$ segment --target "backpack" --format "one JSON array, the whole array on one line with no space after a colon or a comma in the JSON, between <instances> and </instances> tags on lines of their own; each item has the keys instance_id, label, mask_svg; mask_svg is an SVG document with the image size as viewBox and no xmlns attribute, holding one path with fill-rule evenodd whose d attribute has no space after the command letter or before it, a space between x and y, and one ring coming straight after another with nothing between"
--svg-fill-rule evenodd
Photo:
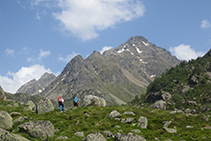
<instances>
[{"instance_id":1,"label":"backpack","mask_svg":"<svg viewBox=\"0 0 211 141\"><path fill-rule=\"evenodd\" d=\"M63 102L62 97L59 96L58 99L59 102Z\"/></svg>"},{"instance_id":2,"label":"backpack","mask_svg":"<svg viewBox=\"0 0 211 141\"><path fill-rule=\"evenodd\" d=\"M78 102L78 98L76 96L73 101L77 103Z\"/></svg>"}]
</instances>

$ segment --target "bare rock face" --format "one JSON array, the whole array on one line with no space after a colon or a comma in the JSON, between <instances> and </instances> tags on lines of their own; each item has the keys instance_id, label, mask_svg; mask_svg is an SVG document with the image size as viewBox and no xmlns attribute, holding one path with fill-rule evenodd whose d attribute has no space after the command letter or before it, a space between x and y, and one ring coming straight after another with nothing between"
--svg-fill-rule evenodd
<instances>
[{"instance_id":1,"label":"bare rock face","mask_svg":"<svg viewBox=\"0 0 211 141\"><path fill-rule=\"evenodd\" d=\"M0 128L4 129L8 129L12 128L13 122L13 120L11 116L5 111L0 111Z\"/></svg>"},{"instance_id":2,"label":"bare rock face","mask_svg":"<svg viewBox=\"0 0 211 141\"><path fill-rule=\"evenodd\" d=\"M21 124L20 126L19 124L19 128L20 132L24 132L28 134L33 137L38 138L42 137L46 138L54 136L54 128L53 124L49 121L45 120L40 120L42 121L33 121Z\"/></svg>"}]
</instances>

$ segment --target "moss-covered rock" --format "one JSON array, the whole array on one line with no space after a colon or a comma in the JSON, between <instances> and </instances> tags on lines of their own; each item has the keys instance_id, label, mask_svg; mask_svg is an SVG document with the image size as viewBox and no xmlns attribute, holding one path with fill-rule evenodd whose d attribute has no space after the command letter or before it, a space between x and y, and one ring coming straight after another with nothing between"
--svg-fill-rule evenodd
<instances>
[{"instance_id":1,"label":"moss-covered rock","mask_svg":"<svg viewBox=\"0 0 211 141\"><path fill-rule=\"evenodd\" d=\"M0 111L0 128L7 129L8 129L12 128L13 122L13 118L5 111Z\"/></svg>"},{"instance_id":2,"label":"moss-covered rock","mask_svg":"<svg viewBox=\"0 0 211 141\"><path fill-rule=\"evenodd\" d=\"M0 140L5 141L29 141L29 140L19 135L11 133L5 130L0 128Z\"/></svg>"}]
</instances>

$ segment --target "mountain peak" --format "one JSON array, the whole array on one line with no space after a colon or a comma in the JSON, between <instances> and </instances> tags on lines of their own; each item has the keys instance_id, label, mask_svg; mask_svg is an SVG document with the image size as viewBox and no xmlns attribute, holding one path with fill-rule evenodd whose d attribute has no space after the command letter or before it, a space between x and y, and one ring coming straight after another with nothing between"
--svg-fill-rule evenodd
<instances>
[{"instance_id":1,"label":"mountain peak","mask_svg":"<svg viewBox=\"0 0 211 141\"><path fill-rule=\"evenodd\" d=\"M148 40L142 36L134 36L130 38L129 39L126 43L136 43L141 41L148 42Z\"/></svg>"}]
</instances>

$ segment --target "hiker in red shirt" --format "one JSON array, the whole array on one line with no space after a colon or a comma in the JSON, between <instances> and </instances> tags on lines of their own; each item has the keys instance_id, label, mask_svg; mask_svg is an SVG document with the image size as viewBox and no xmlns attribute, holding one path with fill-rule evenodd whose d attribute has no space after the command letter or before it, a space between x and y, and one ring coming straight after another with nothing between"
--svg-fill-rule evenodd
<instances>
[{"instance_id":1,"label":"hiker in red shirt","mask_svg":"<svg viewBox=\"0 0 211 141\"><path fill-rule=\"evenodd\" d=\"M58 98L59 107L59 111L60 113L62 108L64 112L65 111L64 104L63 105L64 100L60 95Z\"/></svg>"}]
</instances>

